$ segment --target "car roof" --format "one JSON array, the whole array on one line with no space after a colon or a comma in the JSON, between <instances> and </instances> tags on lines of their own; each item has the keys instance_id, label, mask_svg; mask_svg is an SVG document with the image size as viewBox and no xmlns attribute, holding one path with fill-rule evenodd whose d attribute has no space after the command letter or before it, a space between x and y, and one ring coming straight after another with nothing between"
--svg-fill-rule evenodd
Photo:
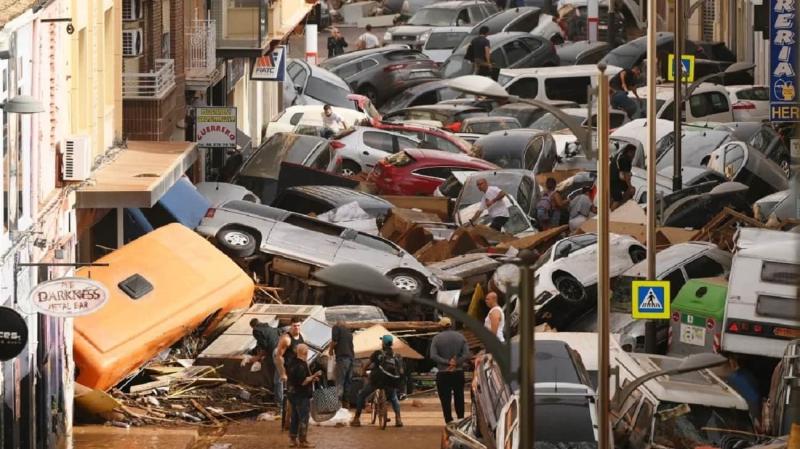
<instances>
[{"instance_id":1,"label":"car roof","mask_svg":"<svg viewBox=\"0 0 800 449\"><path fill-rule=\"evenodd\" d=\"M579 76L583 75L592 76L598 75L599 72L596 65L590 64L582 64L580 65L545 67L522 68L510 69L501 69L500 74L514 77L522 75L532 76L533 75L549 77L560 77ZM621 68L614 66L607 66L607 73L615 73L621 71Z\"/></svg>"},{"instance_id":2,"label":"car roof","mask_svg":"<svg viewBox=\"0 0 800 449\"><path fill-rule=\"evenodd\" d=\"M431 149L411 148L402 150L407 154L416 160L438 160L450 162L459 162L479 165L483 165L489 167L495 165L482 159L481 159L458 153L452 153L444 151Z\"/></svg>"},{"instance_id":3,"label":"car roof","mask_svg":"<svg viewBox=\"0 0 800 449\"><path fill-rule=\"evenodd\" d=\"M286 190L296 192L306 196L321 199L337 206L341 206L354 201L358 202L364 210L366 205L371 209L387 209L392 207L392 204L381 198L371 194L348 188L339 186L319 185L308 185L304 186L296 186L287 188Z\"/></svg>"},{"instance_id":4,"label":"car roof","mask_svg":"<svg viewBox=\"0 0 800 449\"><path fill-rule=\"evenodd\" d=\"M736 242L737 251L735 256L740 256L786 262L796 264L800 263L800 255L796 250L798 244L800 244L800 233L765 229L751 228L741 228Z\"/></svg>"},{"instance_id":5,"label":"car roof","mask_svg":"<svg viewBox=\"0 0 800 449\"><path fill-rule=\"evenodd\" d=\"M644 143L647 135L647 119L635 119L615 129L610 135L610 137L627 138L632 138L640 142ZM656 119L656 139L657 141L674 131L674 121L663 119Z\"/></svg>"},{"instance_id":6,"label":"car roof","mask_svg":"<svg viewBox=\"0 0 800 449\"><path fill-rule=\"evenodd\" d=\"M340 65L354 61L364 57L381 54L389 53L395 51L420 52L412 49L405 45L387 45L385 46L368 49L352 51L332 58L327 59L320 64L321 68L330 67L337 67Z\"/></svg>"},{"instance_id":7,"label":"car roof","mask_svg":"<svg viewBox=\"0 0 800 449\"><path fill-rule=\"evenodd\" d=\"M751 89L756 88L762 88L766 89L767 87L766 85L758 84L755 84L751 85L726 85L724 88L730 92L737 92L743 90Z\"/></svg>"},{"instance_id":8,"label":"car roof","mask_svg":"<svg viewBox=\"0 0 800 449\"><path fill-rule=\"evenodd\" d=\"M318 66L309 64L302 60L298 59L290 59L289 62L295 62L299 63L305 67L309 68L311 72L311 76L322 79L350 91L351 89L348 84L337 75L328 70Z\"/></svg>"},{"instance_id":9,"label":"car roof","mask_svg":"<svg viewBox=\"0 0 800 449\"><path fill-rule=\"evenodd\" d=\"M729 132L738 139L743 140L747 140L758 131L765 127L771 130L772 129L761 122L729 122L721 124L714 128L716 130L728 131Z\"/></svg>"},{"instance_id":10,"label":"car roof","mask_svg":"<svg viewBox=\"0 0 800 449\"><path fill-rule=\"evenodd\" d=\"M449 85L449 80L433 80L416 85L406 89L404 89L403 93L409 92L414 93L422 93L446 87Z\"/></svg>"},{"instance_id":11,"label":"car roof","mask_svg":"<svg viewBox=\"0 0 800 449\"><path fill-rule=\"evenodd\" d=\"M529 109L540 109L539 107L528 103L516 102L518 103L510 103L499 106L494 110L503 109L516 109L520 110ZM564 100L541 100L541 102L558 107L569 106L578 106L578 104L572 101Z\"/></svg>"},{"instance_id":12,"label":"car roof","mask_svg":"<svg viewBox=\"0 0 800 449\"><path fill-rule=\"evenodd\" d=\"M473 117L468 117L464 119L462 123L472 123L495 122L504 122L519 121L515 118L510 116L477 116Z\"/></svg>"},{"instance_id":13,"label":"car roof","mask_svg":"<svg viewBox=\"0 0 800 449\"><path fill-rule=\"evenodd\" d=\"M674 88L672 84L661 84L656 86L656 99L670 100L673 98ZM723 86L711 83L702 83L694 90L692 95L713 91L723 92L727 94ZM637 89L638 94L642 98L647 98L647 86L645 86Z\"/></svg>"},{"instance_id":14,"label":"car roof","mask_svg":"<svg viewBox=\"0 0 800 449\"><path fill-rule=\"evenodd\" d=\"M578 55L586 51L601 48L609 47L608 42L599 41L591 42L587 40L579 41L566 43L556 48L556 50L559 55L563 54L567 55L567 59L572 58L577 58Z\"/></svg>"},{"instance_id":15,"label":"car roof","mask_svg":"<svg viewBox=\"0 0 800 449\"><path fill-rule=\"evenodd\" d=\"M526 37L533 38L539 40L547 40L539 36L533 35L529 33L521 32L502 32L487 36L488 39L491 45L497 45L503 42L508 41L522 37Z\"/></svg>"},{"instance_id":16,"label":"car roof","mask_svg":"<svg viewBox=\"0 0 800 449\"><path fill-rule=\"evenodd\" d=\"M534 374L535 383L549 383L553 382L577 384L584 385L583 381L576 365L570 352L570 346L566 343L562 341L550 340L536 340ZM520 344L518 335L511 339L511 366L512 372L516 371L519 367L520 363L519 350Z\"/></svg>"},{"instance_id":17,"label":"car roof","mask_svg":"<svg viewBox=\"0 0 800 449\"><path fill-rule=\"evenodd\" d=\"M692 241L672 245L656 254L657 276L662 276L676 267L684 263L686 260L708 252L717 252L721 254L727 253L718 248L715 244L707 242ZM647 261L645 260L634 265L626 271L623 275L633 277L645 277L647 274Z\"/></svg>"},{"instance_id":18,"label":"car roof","mask_svg":"<svg viewBox=\"0 0 800 449\"><path fill-rule=\"evenodd\" d=\"M434 27L431 31L432 34L462 32L467 33L471 31L472 27L470 26L437 26L439 27Z\"/></svg>"},{"instance_id":19,"label":"car roof","mask_svg":"<svg viewBox=\"0 0 800 449\"><path fill-rule=\"evenodd\" d=\"M523 14L528 14L536 12L542 9L538 7L534 7L524 6L523 7L509 8L510 9L500 10L493 14L486 17L473 26L471 30L479 30L479 28L485 24L490 21L495 20L502 16L510 16L509 21Z\"/></svg>"}]
</instances>

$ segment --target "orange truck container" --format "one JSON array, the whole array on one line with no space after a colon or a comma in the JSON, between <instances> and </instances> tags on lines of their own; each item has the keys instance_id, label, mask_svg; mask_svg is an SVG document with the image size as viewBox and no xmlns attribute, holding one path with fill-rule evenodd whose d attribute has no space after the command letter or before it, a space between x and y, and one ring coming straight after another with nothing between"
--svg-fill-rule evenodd
<instances>
[{"instance_id":1,"label":"orange truck container","mask_svg":"<svg viewBox=\"0 0 800 449\"><path fill-rule=\"evenodd\" d=\"M174 344L206 322L212 329L224 315L233 309L249 307L254 289L253 281L240 267L206 240L188 228L176 223L161 227L99 259L97 263L109 263L108 267L89 267L78 270L77 276L89 277L104 284L110 292L109 301L97 312L74 319L74 356L78 374L77 382L88 387L107 390L132 373L157 354Z\"/></svg>"}]
</instances>

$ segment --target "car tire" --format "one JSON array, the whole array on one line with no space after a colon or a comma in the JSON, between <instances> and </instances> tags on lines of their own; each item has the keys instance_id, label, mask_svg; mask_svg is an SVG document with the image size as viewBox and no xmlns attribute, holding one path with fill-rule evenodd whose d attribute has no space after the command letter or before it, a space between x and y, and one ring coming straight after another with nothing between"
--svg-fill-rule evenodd
<instances>
[{"instance_id":1,"label":"car tire","mask_svg":"<svg viewBox=\"0 0 800 449\"><path fill-rule=\"evenodd\" d=\"M388 275L389 278L396 287L401 290L412 295L417 296L421 295L424 287L427 283L423 277L417 273L405 270L401 270L393 272Z\"/></svg>"},{"instance_id":2,"label":"car tire","mask_svg":"<svg viewBox=\"0 0 800 449\"><path fill-rule=\"evenodd\" d=\"M636 246L629 248L629 254L633 263L638 263L646 259L647 257L646 249Z\"/></svg>"},{"instance_id":3,"label":"car tire","mask_svg":"<svg viewBox=\"0 0 800 449\"><path fill-rule=\"evenodd\" d=\"M249 231L238 228L227 228L219 231L216 236L216 240L218 245L224 252L230 256L240 258L251 256L256 251L256 237Z\"/></svg>"},{"instance_id":4,"label":"car tire","mask_svg":"<svg viewBox=\"0 0 800 449\"><path fill-rule=\"evenodd\" d=\"M573 276L565 274L560 274L555 277L554 284L560 295L567 301L573 303L577 303L585 301L588 297L586 290L582 284L576 279Z\"/></svg>"},{"instance_id":5,"label":"car tire","mask_svg":"<svg viewBox=\"0 0 800 449\"><path fill-rule=\"evenodd\" d=\"M343 176L353 176L358 174L362 171L360 166L356 162L347 160L343 162L341 167L338 173Z\"/></svg>"}]
</instances>

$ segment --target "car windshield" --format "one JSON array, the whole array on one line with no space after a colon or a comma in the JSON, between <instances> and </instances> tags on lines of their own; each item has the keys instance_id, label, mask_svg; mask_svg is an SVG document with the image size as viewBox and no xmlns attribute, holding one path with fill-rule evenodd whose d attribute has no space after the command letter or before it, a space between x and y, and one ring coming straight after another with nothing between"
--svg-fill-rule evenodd
<instances>
[{"instance_id":1,"label":"car windshield","mask_svg":"<svg viewBox=\"0 0 800 449\"><path fill-rule=\"evenodd\" d=\"M424 48L428 50L453 49L456 48L462 41L467 34L466 32L440 32L438 33L432 33L429 38Z\"/></svg>"},{"instance_id":2,"label":"car windshield","mask_svg":"<svg viewBox=\"0 0 800 449\"><path fill-rule=\"evenodd\" d=\"M567 128L566 124L550 112L547 112L529 126L530 128L548 131L554 131ZM586 118L574 115L569 115L580 123Z\"/></svg>"},{"instance_id":3,"label":"car windshield","mask_svg":"<svg viewBox=\"0 0 800 449\"><path fill-rule=\"evenodd\" d=\"M698 405L682 404L670 402L663 402L659 404L655 423L654 442L676 449L693 449L699 446L709 445L718 447L724 436L752 429L752 424L747 410L727 409Z\"/></svg>"},{"instance_id":4,"label":"car windshield","mask_svg":"<svg viewBox=\"0 0 800 449\"><path fill-rule=\"evenodd\" d=\"M624 68L630 68L634 66L643 55L645 50L643 41L636 40L624 45L618 47L606 55L602 61L609 65Z\"/></svg>"},{"instance_id":5,"label":"car windshield","mask_svg":"<svg viewBox=\"0 0 800 449\"><path fill-rule=\"evenodd\" d=\"M346 97L352 93L348 90L323 80L319 78L311 77L306 87L305 94L324 103L334 106L352 109L354 105Z\"/></svg>"},{"instance_id":6,"label":"car windshield","mask_svg":"<svg viewBox=\"0 0 800 449\"><path fill-rule=\"evenodd\" d=\"M408 25L414 25L418 26L422 25L439 26L448 26L453 24L458 11L457 9L445 8L423 8L413 15L408 21Z\"/></svg>"},{"instance_id":7,"label":"car windshield","mask_svg":"<svg viewBox=\"0 0 800 449\"><path fill-rule=\"evenodd\" d=\"M535 121L545 113L544 109L532 108L505 108L501 107L493 110L489 113L489 116L506 116L516 118L523 128Z\"/></svg>"},{"instance_id":8,"label":"car windshield","mask_svg":"<svg viewBox=\"0 0 800 449\"><path fill-rule=\"evenodd\" d=\"M490 120L468 123L465 127L463 131L468 133L487 134L494 131L520 128L519 121L515 120Z\"/></svg>"},{"instance_id":9,"label":"car windshield","mask_svg":"<svg viewBox=\"0 0 800 449\"><path fill-rule=\"evenodd\" d=\"M408 106L419 94L419 93L412 90L405 90L399 95L395 96L383 105L382 110L389 112Z\"/></svg>"},{"instance_id":10,"label":"car windshield","mask_svg":"<svg viewBox=\"0 0 800 449\"><path fill-rule=\"evenodd\" d=\"M594 404L587 396L565 396L536 394L536 416L534 430L537 442L559 443L557 447L571 447L576 443L596 443L591 415ZM536 448L541 447L535 444Z\"/></svg>"},{"instance_id":11,"label":"car windshield","mask_svg":"<svg viewBox=\"0 0 800 449\"><path fill-rule=\"evenodd\" d=\"M279 133L274 135L261 145L258 149L243 165L239 173L241 175L249 177L277 179L280 167L281 150L292 145L300 136L291 134Z\"/></svg>"},{"instance_id":12,"label":"car windshield","mask_svg":"<svg viewBox=\"0 0 800 449\"><path fill-rule=\"evenodd\" d=\"M458 205L459 210L479 202L482 198L484 194L477 188L477 180L484 176L479 175L473 175L468 178L461 194L460 202ZM500 176L485 175L488 184L499 188L508 195L515 195L519 188L521 179L519 176Z\"/></svg>"},{"instance_id":13,"label":"car windshield","mask_svg":"<svg viewBox=\"0 0 800 449\"><path fill-rule=\"evenodd\" d=\"M447 60L442 70L442 78L452 78L456 76L468 74L471 72L471 64L465 60L463 55L452 54Z\"/></svg>"}]
</instances>

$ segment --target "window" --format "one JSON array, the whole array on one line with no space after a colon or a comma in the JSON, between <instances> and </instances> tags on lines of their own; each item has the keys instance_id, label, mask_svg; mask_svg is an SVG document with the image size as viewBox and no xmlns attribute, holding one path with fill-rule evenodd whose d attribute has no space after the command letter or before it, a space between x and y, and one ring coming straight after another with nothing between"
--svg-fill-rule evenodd
<instances>
[{"instance_id":1,"label":"window","mask_svg":"<svg viewBox=\"0 0 800 449\"><path fill-rule=\"evenodd\" d=\"M624 114L615 113L611 113L609 114L610 120L610 127L613 128L617 128L621 126L625 123L626 115Z\"/></svg>"},{"instance_id":2,"label":"window","mask_svg":"<svg viewBox=\"0 0 800 449\"><path fill-rule=\"evenodd\" d=\"M308 73L303 67L300 63L295 62L290 64L288 69L288 73L293 83L297 87L304 87L306 80L308 76Z\"/></svg>"},{"instance_id":3,"label":"window","mask_svg":"<svg viewBox=\"0 0 800 449\"><path fill-rule=\"evenodd\" d=\"M536 137L526 150L525 155L525 161L524 161L526 169L533 170L540 156L543 147L544 139L543 137Z\"/></svg>"},{"instance_id":4,"label":"window","mask_svg":"<svg viewBox=\"0 0 800 449\"><path fill-rule=\"evenodd\" d=\"M418 146L417 142L411 139L405 137L397 136L393 137L395 145L394 148L397 150L409 148L414 148Z\"/></svg>"},{"instance_id":5,"label":"window","mask_svg":"<svg viewBox=\"0 0 800 449\"><path fill-rule=\"evenodd\" d=\"M594 52L590 52L580 55L578 60L575 64L595 64L599 62L605 55L605 51L596 51Z\"/></svg>"},{"instance_id":6,"label":"window","mask_svg":"<svg viewBox=\"0 0 800 449\"><path fill-rule=\"evenodd\" d=\"M311 77L306 88L305 94L321 102L340 107L351 108L353 104L346 98L351 92L347 89L338 86L314 77Z\"/></svg>"},{"instance_id":7,"label":"window","mask_svg":"<svg viewBox=\"0 0 800 449\"><path fill-rule=\"evenodd\" d=\"M686 281L682 272L680 269L675 269L675 270L665 275L662 279L670 283L670 290L673 295L678 295L677 294L685 283Z\"/></svg>"},{"instance_id":8,"label":"window","mask_svg":"<svg viewBox=\"0 0 800 449\"><path fill-rule=\"evenodd\" d=\"M538 91L538 79L534 77L519 78L506 88L511 95L516 95L522 98L536 98Z\"/></svg>"},{"instance_id":9,"label":"window","mask_svg":"<svg viewBox=\"0 0 800 449\"><path fill-rule=\"evenodd\" d=\"M391 134L379 132L369 131L363 134L363 141L366 146L385 152L394 153L393 140Z\"/></svg>"},{"instance_id":10,"label":"window","mask_svg":"<svg viewBox=\"0 0 800 449\"><path fill-rule=\"evenodd\" d=\"M712 92L707 94L710 99L711 109L713 114L720 113L724 113L730 110L729 106L729 102L727 96L719 92Z\"/></svg>"},{"instance_id":11,"label":"window","mask_svg":"<svg viewBox=\"0 0 800 449\"><path fill-rule=\"evenodd\" d=\"M532 52L539 48L542 44L542 42L538 40L533 38L523 37L520 42L523 42L524 46L528 48L529 51Z\"/></svg>"},{"instance_id":12,"label":"window","mask_svg":"<svg viewBox=\"0 0 800 449\"><path fill-rule=\"evenodd\" d=\"M491 61L494 67L498 67L500 68L507 67L506 58L502 51L498 49L492 51L490 55L491 57Z\"/></svg>"},{"instance_id":13,"label":"window","mask_svg":"<svg viewBox=\"0 0 800 449\"><path fill-rule=\"evenodd\" d=\"M780 297L772 295L757 295L756 312L757 315L768 317L795 320L800 312L800 300L797 298Z\"/></svg>"},{"instance_id":14,"label":"window","mask_svg":"<svg viewBox=\"0 0 800 449\"><path fill-rule=\"evenodd\" d=\"M360 72L366 70L370 68L378 65L378 62L372 59L368 59L358 62L357 66L357 70Z\"/></svg>"},{"instance_id":15,"label":"window","mask_svg":"<svg viewBox=\"0 0 800 449\"><path fill-rule=\"evenodd\" d=\"M515 40L507 43L503 45L503 49L506 55L507 60L511 63L508 65L512 66L516 63L523 60L529 55L531 51L519 40Z\"/></svg>"},{"instance_id":16,"label":"window","mask_svg":"<svg viewBox=\"0 0 800 449\"><path fill-rule=\"evenodd\" d=\"M450 167L430 167L416 170L414 173L418 175L431 177L438 178L443 180L449 177L454 168ZM456 168L460 171L471 171L473 170L462 168Z\"/></svg>"},{"instance_id":17,"label":"window","mask_svg":"<svg viewBox=\"0 0 800 449\"><path fill-rule=\"evenodd\" d=\"M440 33L432 33L425 46L425 49L431 50L442 49L455 49L464 39L467 33L453 32L444 32Z\"/></svg>"},{"instance_id":18,"label":"window","mask_svg":"<svg viewBox=\"0 0 800 449\"><path fill-rule=\"evenodd\" d=\"M304 114L304 113L300 112L302 113L297 113L291 116L290 121L289 121L291 125L297 125L301 120Z\"/></svg>"},{"instance_id":19,"label":"window","mask_svg":"<svg viewBox=\"0 0 800 449\"><path fill-rule=\"evenodd\" d=\"M480 15L479 9L475 7L468 10L461 10L458 15L456 23L457 26L461 26L468 25L472 23L472 18Z\"/></svg>"},{"instance_id":20,"label":"window","mask_svg":"<svg viewBox=\"0 0 800 449\"><path fill-rule=\"evenodd\" d=\"M354 75L359 71L358 67L359 63L353 63L347 64L342 66L335 70L336 75L344 79L346 79Z\"/></svg>"},{"instance_id":21,"label":"window","mask_svg":"<svg viewBox=\"0 0 800 449\"><path fill-rule=\"evenodd\" d=\"M688 263L684 268L689 279L693 279L718 276L724 273L724 269L719 263L707 256L702 256Z\"/></svg>"},{"instance_id":22,"label":"window","mask_svg":"<svg viewBox=\"0 0 800 449\"><path fill-rule=\"evenodd\" d=\"M761 274L761 280L767 282L789 285L798 285L800 282L800 265L778 262L764 261L762 265Z\"/></svg>"},{"instance_id":23,"label":"window","mask_svg":"<svg viewBox=\"0 0 800 449\"><path fill-rule=\"evenodd\" d=\"M545 92L548 99L557 100L573 101L580 104L585 104L587 101L587 89L591 83L590 77L587 76L583 77L571 77L551 78L545 79Z\"/></svg>"},{"instance_id":24,"label":"window","mask_svg":"<svg viewBox=\"0 0 800 449\"><path fill-rule=\"evenodd\" d=\"M765 87L755 87L751 89L744 89L737 92L736 96L738 100L769 101L769 90Z\"/></svg>"},{"instance_id":25,"label":"window","mask_svg":"<svg viewBox=\"0 0 800 449\"><path fill-rule=\"evenodd\" d=\"M513 32L517 31L522 32L530 32L538 25L539 21L539 12L535 12L530 14L525 15L518 20L511 23L505 31L509 32Z\"/></svg>"},{"instance_id":26,"label":"window","mask_svg":"<svg viewBox=\"0 0 800 449\"><path fill-rule=\"evenodd\" d=\"M409 106L426 105L430 105L438 103L437 91L433 90L423 94L419 96L410 103Z\"/></svg>"}]
</instances>

